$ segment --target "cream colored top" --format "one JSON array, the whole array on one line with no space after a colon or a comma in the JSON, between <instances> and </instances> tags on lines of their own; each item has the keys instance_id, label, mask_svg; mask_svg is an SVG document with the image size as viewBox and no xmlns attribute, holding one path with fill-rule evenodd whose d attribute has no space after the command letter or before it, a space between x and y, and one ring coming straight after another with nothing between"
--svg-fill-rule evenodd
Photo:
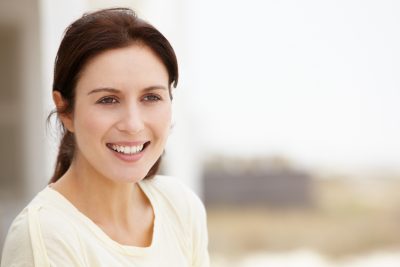
<instances>
[{"instance_id":1,"label":"cream colored top","mask_svg":"<svg viewBox=\"0 0 400 267\"><path fill-rule=\"evenodd\" d=\"M174 178L163 176L157 176L152 179L139 182L140 186L151 202L155 215L152 244L148 247L139 247L122 245L113 240L92 221L77 209L62 195L48 186L42 190L14 220L9 230L3 249L1 267L47 267L51 266L58 267L88 266L103 267L132 266L149 267L182 267L192 266L199 267L209 267L209 258L207 248L208 239L206 221L206 214L203 204L193 192Z\"/></svg>"}]
</instances>

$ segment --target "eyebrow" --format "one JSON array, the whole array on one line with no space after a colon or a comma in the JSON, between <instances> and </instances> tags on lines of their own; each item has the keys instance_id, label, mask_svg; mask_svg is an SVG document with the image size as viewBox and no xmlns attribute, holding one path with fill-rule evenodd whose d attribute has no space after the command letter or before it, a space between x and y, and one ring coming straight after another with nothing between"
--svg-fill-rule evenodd
<instances>
[{"instance_id":1,"label":"eyebrow","mask_svg":"<svg viewBox=\"0 0 400 267\"><path fill-rule=\"evenodd\" d=\"M118 93L121 91L113 88L97 88L92 90L87 94L89 95L94 93L103 92Z\"/></svg>"},{"instance_id":2,"label":"eyebrow","mask_svg":"<svg viewBox=\"0 0 400 267\"><path fill-rule=\"evenodd\" d=\"M89 95L94 93L103 92L116 93L120 93L121 91L117 89L113 88L106 87L102 88L97 88L92 90L87 94ZM166 90L168 89L164 86L160 85L153 85L155 86L150 86L143 89L141 90L145 91L149 91L161 89L162 90Z\"/></svg>"}]
</instances>

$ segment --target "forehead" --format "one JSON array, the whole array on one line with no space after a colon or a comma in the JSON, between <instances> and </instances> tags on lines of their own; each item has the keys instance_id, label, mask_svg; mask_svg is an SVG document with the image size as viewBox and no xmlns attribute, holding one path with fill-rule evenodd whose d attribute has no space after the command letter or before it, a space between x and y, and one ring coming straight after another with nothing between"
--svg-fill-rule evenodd
<instances>
[{"instance_id":1,"label":"forehead","mask_svg":"<svg viewBox=\"0 0 400 267\"><path fill-rule=\"evenodd\" d=\"M109 50L101 53L90 60L88 62L83 69L78 80L77 86L77 90L85 91L93 89L93 87L103 87L105 86L119 89L120 90L132 88L142 88L152 86L156 84L162 85L168 88L168 73L166 68L163 63L155 53L149 47L139 44L134 44L127 47Z\"/></svg>"}]
</instances>

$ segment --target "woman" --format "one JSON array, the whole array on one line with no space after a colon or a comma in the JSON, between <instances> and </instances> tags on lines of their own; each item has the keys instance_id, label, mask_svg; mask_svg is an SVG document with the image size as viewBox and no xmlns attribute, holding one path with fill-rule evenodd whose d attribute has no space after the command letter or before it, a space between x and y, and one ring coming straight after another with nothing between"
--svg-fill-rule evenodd
<instances>
[{"instance_id":1,"label":"woman","mask_svg":"<svg viewBox=\"0 0 400 267\"><path fill-rule=\"evenodd\" d=\"M151 25L136 17L133 10L117 8L102 10L84 15L67 28L56 57L53 90L53 98L63 131L54 175L46 188L40 192L12 223L4 247L1 266L38 266L144 266L209 266L205 209L199 199L187 188L172 178L155 175L157 171L171 125L171 87L176 87L178 76L177 62L174 51L163 35Z\"/></svg>"}]
</instances>

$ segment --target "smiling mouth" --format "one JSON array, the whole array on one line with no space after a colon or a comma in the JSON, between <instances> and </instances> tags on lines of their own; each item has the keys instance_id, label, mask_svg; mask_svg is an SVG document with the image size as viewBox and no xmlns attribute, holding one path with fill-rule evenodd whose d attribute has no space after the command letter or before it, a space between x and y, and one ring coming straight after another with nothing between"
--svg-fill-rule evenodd
<instances>
[{"instance_id":1,"label":"smiling mouth","mask_svg":"<svg viewBox=\"0 0 400 267\"><path fill-rule=\"evenodd\" d=\"M150 141L149 141L140 145L134 146L128 146L118 145L110 143L107 143L106 146L110 149L118 153L126 155L130 155L137 154L143 151L150 143Z\"/></svg>"}]
</instances>

